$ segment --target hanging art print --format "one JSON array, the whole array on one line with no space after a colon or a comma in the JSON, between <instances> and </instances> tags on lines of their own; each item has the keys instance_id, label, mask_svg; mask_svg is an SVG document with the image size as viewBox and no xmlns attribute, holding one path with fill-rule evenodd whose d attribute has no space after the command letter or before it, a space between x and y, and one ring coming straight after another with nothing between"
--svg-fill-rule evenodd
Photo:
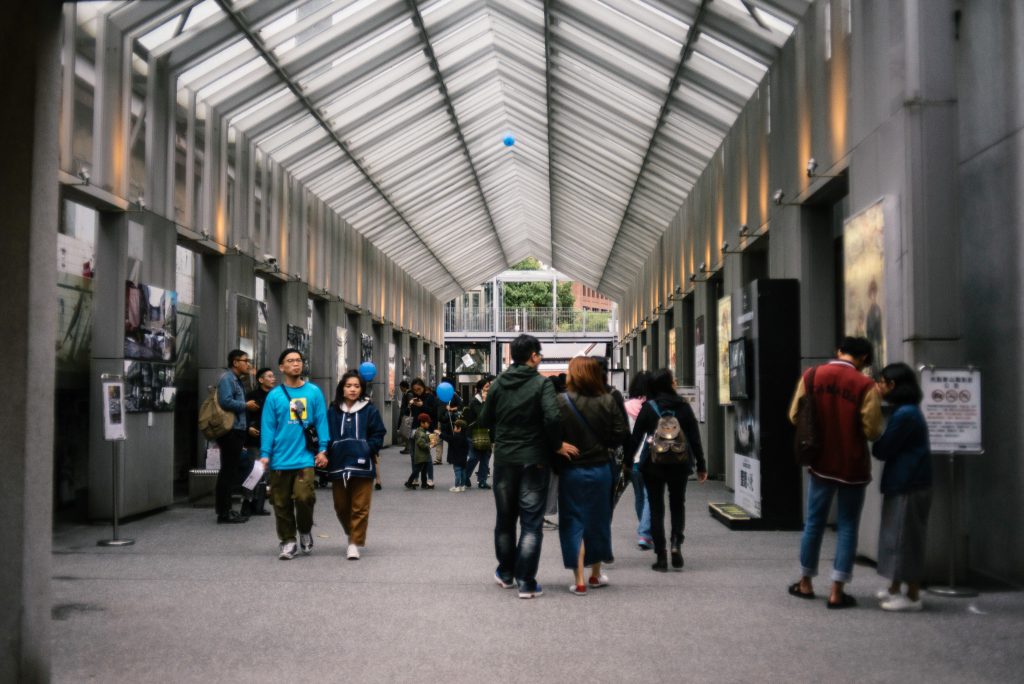
<instances>
[{"instance_id":1,"label":"hanging art print","mask_svg":"<svg viewBox=\"0 0 1024 684\"><path fill-rule=\"evenodd\" d=\"M884 267L884 233L885 223L884 200L879 201L850 218L844 223L843 240L845 299L844 301L845 319L844 330L847 335L866 337L872 344L874 355L874 363L863 372L870 375L885 365L887 354L884 332L885 296Z\"/></svg>"},{"instance_id":2,"label":"hanging art print","mask_svg":"<svg viewBox=\"0 0 1024 684\"><path fill-rule=\"evenodd\" d=\"M176 347L175 342L177 297L174 291L127 280L125 300L125 320L124 357L130 359L169 362L176 361Z\"/></svg>"}]
</instances>

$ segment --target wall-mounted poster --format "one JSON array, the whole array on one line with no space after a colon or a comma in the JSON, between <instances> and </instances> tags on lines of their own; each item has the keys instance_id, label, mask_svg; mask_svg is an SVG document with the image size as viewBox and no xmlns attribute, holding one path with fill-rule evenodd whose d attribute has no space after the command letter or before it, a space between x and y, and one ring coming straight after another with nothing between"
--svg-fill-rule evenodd
<instances>
[{"instance_id":1,"label":"wall-mounted poster","mask_svg":"<svg viewBox=\"0 0 1024 684\"><path fill-rule=\"evenodd\" d=\"M394 400L397 388L396 373L396 345L393 343L389 343L388 358L388 378L387 401Z\"/></svg>"},{"instance_id":2,"label":"wall-mounted poster","mask_svg":"<svg viewBox=\"0 0 1024 684\"><path fill-rule=\"evenodd\" d=\"M117 441L126 439L123 404L124 390L124 384L118 379L114 379L104 376L102 383L104 439L108 441Z\"/></svg>"},{"instance_id":3,"label":"wall-mounted poster","mask_svg":"<svg viewBox=\"0 0 1024 684\"><path fill-rule=\"evenodd\" d=\"M703 316L696 317L694 332L695 336L695 382L697 390L698 420L702 423L706 422L706 383L705 332L705 320Z\"/></svg>"},{"instance_id":4,"label":"wall-mounted poster","mask_svg":"<svg viewBox=\"0 0 1024 684\"><path fill-rule=\"evenodd\" d=\"M718 362L718 377L719 405L727 405L731 404L729 381L729 345L732 335L732 319L731 296L727 295L718 300L718 336L717 340Z\"/></svg>"},{"instance_id":5,"label":"wall-mounted poster","mask_svg":"<svg viewBox=\"0 0 1024 684\"><path fill-rule=\"evenodd\" d=\"M886 351L884 332L884 310L885 298L884 275L884 200L880 200L873 205L850 218L844 224L844 248L845 323L844 330L847 335L866 337L874 346L874 363L863 371L870 375L885 365Z\"/></svg>"},{"instance_id":6,"label":"wall-mounted poster","mask_svg":"<svg viewBox=\"0 0 1024 684\"><path fill-rule=\"evenodd\" d=\"M402 381L409 382L411 383L412 378L411 375L411 357L407 356L402 356Z\"/></svg>"},{"instance_id":7,"label":"wall-mounted poster","mask_svg":"<svg viewBox=\"0 0 1024 684\"><path fill-rule=\"evenodd\" d=\"M299 326L288 325L286 329L287 341L287 347L297 349L303 354L304 362L303 375L308 378L311 372L310 368L309 353L309 337L304 329Z\"/></svg>"},{"instance_id":8,"label":"wall-mounted poster","mask_svg":"<svg viewBox=\"0 0 1024 684\"><path fill-rule=\"evenodd\" d=\"M676 374L676 330L674 327L667 330L667 356L668 368L671 369L674 375Z\"/></svg>"},{"instance_id":9,"label":"wall-mounted poster","mask_svg":"<svg viewBox=\"0 0 1024 684\"><path fill-rule=\"evenodd\" d=\"M173 411L176 403L175 370L172 364L157 363L145 361L124 360L124 411L129 413Z\"/></svg>"},{"instance_id":10,"label":"wall-mounted poster","mask_svg":"<svg viewBox=\"0 0 1024 684\"><path fill-rule=\"evenodd\" d=\"M348 360L347 351L348 332L345 327L337 326L336 329L336 371L339 378L344 374L347 369Z\"/></svg>"},{"instance_id":11,"label":"wall-mounted poster","mask_svg":"<svg viewBox=\"0 0 1024 684\"><path fill-rule=\"evenodd\" d=\"M374 338L370 335L363 333L360 337L360 362L373 362L373 354Z\"/></svg>"},{"instance_id":12,"label":"wall-mounted poster","mask_svg":"<svg viewBox=\"0 0 1024 684\"><path fill-rule=\"evenodd\" d=\"M125 358L132 359L172 362L176 359L175 350L176 312L177 296L173 291L127 280L125 302L125 333L124 354Z\"/></svg>"}]
</instances>

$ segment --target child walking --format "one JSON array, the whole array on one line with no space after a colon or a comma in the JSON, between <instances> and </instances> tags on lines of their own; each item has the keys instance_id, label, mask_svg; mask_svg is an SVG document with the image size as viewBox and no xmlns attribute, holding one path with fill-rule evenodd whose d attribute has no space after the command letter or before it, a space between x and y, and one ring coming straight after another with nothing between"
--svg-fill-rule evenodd
<instances>
[{"instance_id":1,"label":"child walking","mask_svg":"<svg viewBox=\"0 0 1024 684\"><path fill-rule=\"evenodd\" d=\"M905 363L895 363L884 367L876 384L882 396L894 409L883 434L873 445L873 456L885 462L880 486L883 497L879 542L877 572L891 581L891 585L876 592L884 611L919 611L924 607L919 594L924 571L926 526L930 506L932 477L928 428L919 406L923 396L915 371ZM903 582L908 586L906 596L900 592Z\"/></svg>"},{"instance_id":2,"label":"child walking","mask_svg":"<svg viewBox=\"0 0 1024 684\"><path fill-rule=\"evenodd\" d=\"M431 449L430 416L426 413L420 413L417 417L419 426L414 432L412 437L413 447L413 467L411 475L405 483L405 488L414 489L418 486L416 482L418 476L423 489L433 489L435 485L428 483L427 474L427 467L431 460Z\"/></svg>"},{"instance_id":3,"label":"child walking","mask_svg":"<svg viewBox=\"0 0 1024 684\"><path fill-rule=\"evenodd\" d=\"M465 430L467 422L460 418L454 421L451 433L446 433L443 429L440 433L441 438L449 444L447 461L454 467L454 486L448 491L455 492L464 492L469 485L469 475L466 467L468 459L469 443Z\"/></svg>"}]
</instances>

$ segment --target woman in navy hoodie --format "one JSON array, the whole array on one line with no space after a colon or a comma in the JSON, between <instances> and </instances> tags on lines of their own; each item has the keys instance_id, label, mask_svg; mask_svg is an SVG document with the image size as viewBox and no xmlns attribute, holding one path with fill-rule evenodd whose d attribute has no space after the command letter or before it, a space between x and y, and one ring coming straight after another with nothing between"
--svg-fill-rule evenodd
<instances>
[{"instance_id":1,"label":"woman in navy hoodie","mask_svg":"<svg viewBox=\"0 0 1024 684\"><path fill-rule=\"evenodd\" d=\"M350 560L359 560L359 547L365 546L368 521L374 483L375 465L373 456L382 448L386 430L378 409L368 400L366 383L356 370L349 370L342 377L337 387L335 398L328 410L327 417L330 436L328 475L332 482L334 508L348 540L346 557Z\"/></svg>"},{"instance_id":2,"label":"woman in navy hoodie","mask_svg":"<svg viewBox=\"0 0 1024 684\"><path fill-rule=\"evenodd\" d=\"M873 456L885 462L881 482L883 498L877 569L879 574L891 580L890 586L877 592L885 611L920 611L923 606L919 593L924 567L926 525L930 506L932 475L928 428L919 406L922 394L915 371L904 362L887 365L881 372L877 385L882 396L894 409L883 434L873 445ZM902 583L907 583L907 595L900 593Z\"/></svg>"}]
</instances>

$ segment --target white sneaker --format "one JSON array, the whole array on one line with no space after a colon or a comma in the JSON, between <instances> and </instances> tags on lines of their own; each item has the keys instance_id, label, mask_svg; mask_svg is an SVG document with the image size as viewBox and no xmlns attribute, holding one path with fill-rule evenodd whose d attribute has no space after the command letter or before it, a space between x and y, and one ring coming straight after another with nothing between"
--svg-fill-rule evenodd
<instances>
[{"instance_id":1,"label":"white sneaker","mask_svg":"<svg viewBox=\"0 0 1024 684\"><path fill-rule=\"evenodd\" d=\"M900 595L899 593L895 594L891 594L888 587L883 587L876 591L875 596L879 601L886 601Z\"/></svg>"},{"instance_id":2,"label":"white sneaker","mask_svg":"<svg viewBox=\"0 0 1024 684\"><path fill-rule=\"evenodd\" d=\"M910 599L906 595L899 594L881 603L881 608L886 611L903 612L917 612L923 610L923 602L919 599L915 601Z\"/></svg>"},{"instance_id":3,"label":"white sneaker","mask_svg":"<svg viewBox=\"0 0 1024 684\"><path fill-rule=\"evenodd\" d=\"M451 492L457 492L461 491L459 487L458 486L454 486L448 489Z\"/></svg>"},{"instance_id":4,"label":"white sneaker","mask_svg":"<svg viewBox=\"0 0 1024 684\"><path fill-rule=\"evenodd\" d=\"M292 541L290 542L282 542L280 546L279 560L290 560L295 558L297 550L296 542Z\"/></svg>"},{"instance_id":5,"label":"white sneaker","mask_svg":"<svg viewBox=\"0 0 1024 684\"><path fill-rule=\"evenodd\" d=\"M299 538L299 545L303 555L308 555L311 553L313 546L313 539L311 533L300 533Z\"/></svg>"},{"instance_id":6,"label":"white sneaker","mask_svg":"<svg viewBox=\"0 0 1024 684\"><path fill-rule=\"evenodd\" d=\"M465 492L467 489L467 487L465 486L460 486L458 489L459 492Z\"/></svg>"},{"instance_id":7,"label":"white sneaker","mask_svg":"<svg viewBox=\"0 0 1024 684\"><path fill-rule=\"evenodd\" d=\"M346 558L349 560L360 560L360 554L358 548L355 544L349 544L347 548Z\"/></svg>"}]
</instances>

